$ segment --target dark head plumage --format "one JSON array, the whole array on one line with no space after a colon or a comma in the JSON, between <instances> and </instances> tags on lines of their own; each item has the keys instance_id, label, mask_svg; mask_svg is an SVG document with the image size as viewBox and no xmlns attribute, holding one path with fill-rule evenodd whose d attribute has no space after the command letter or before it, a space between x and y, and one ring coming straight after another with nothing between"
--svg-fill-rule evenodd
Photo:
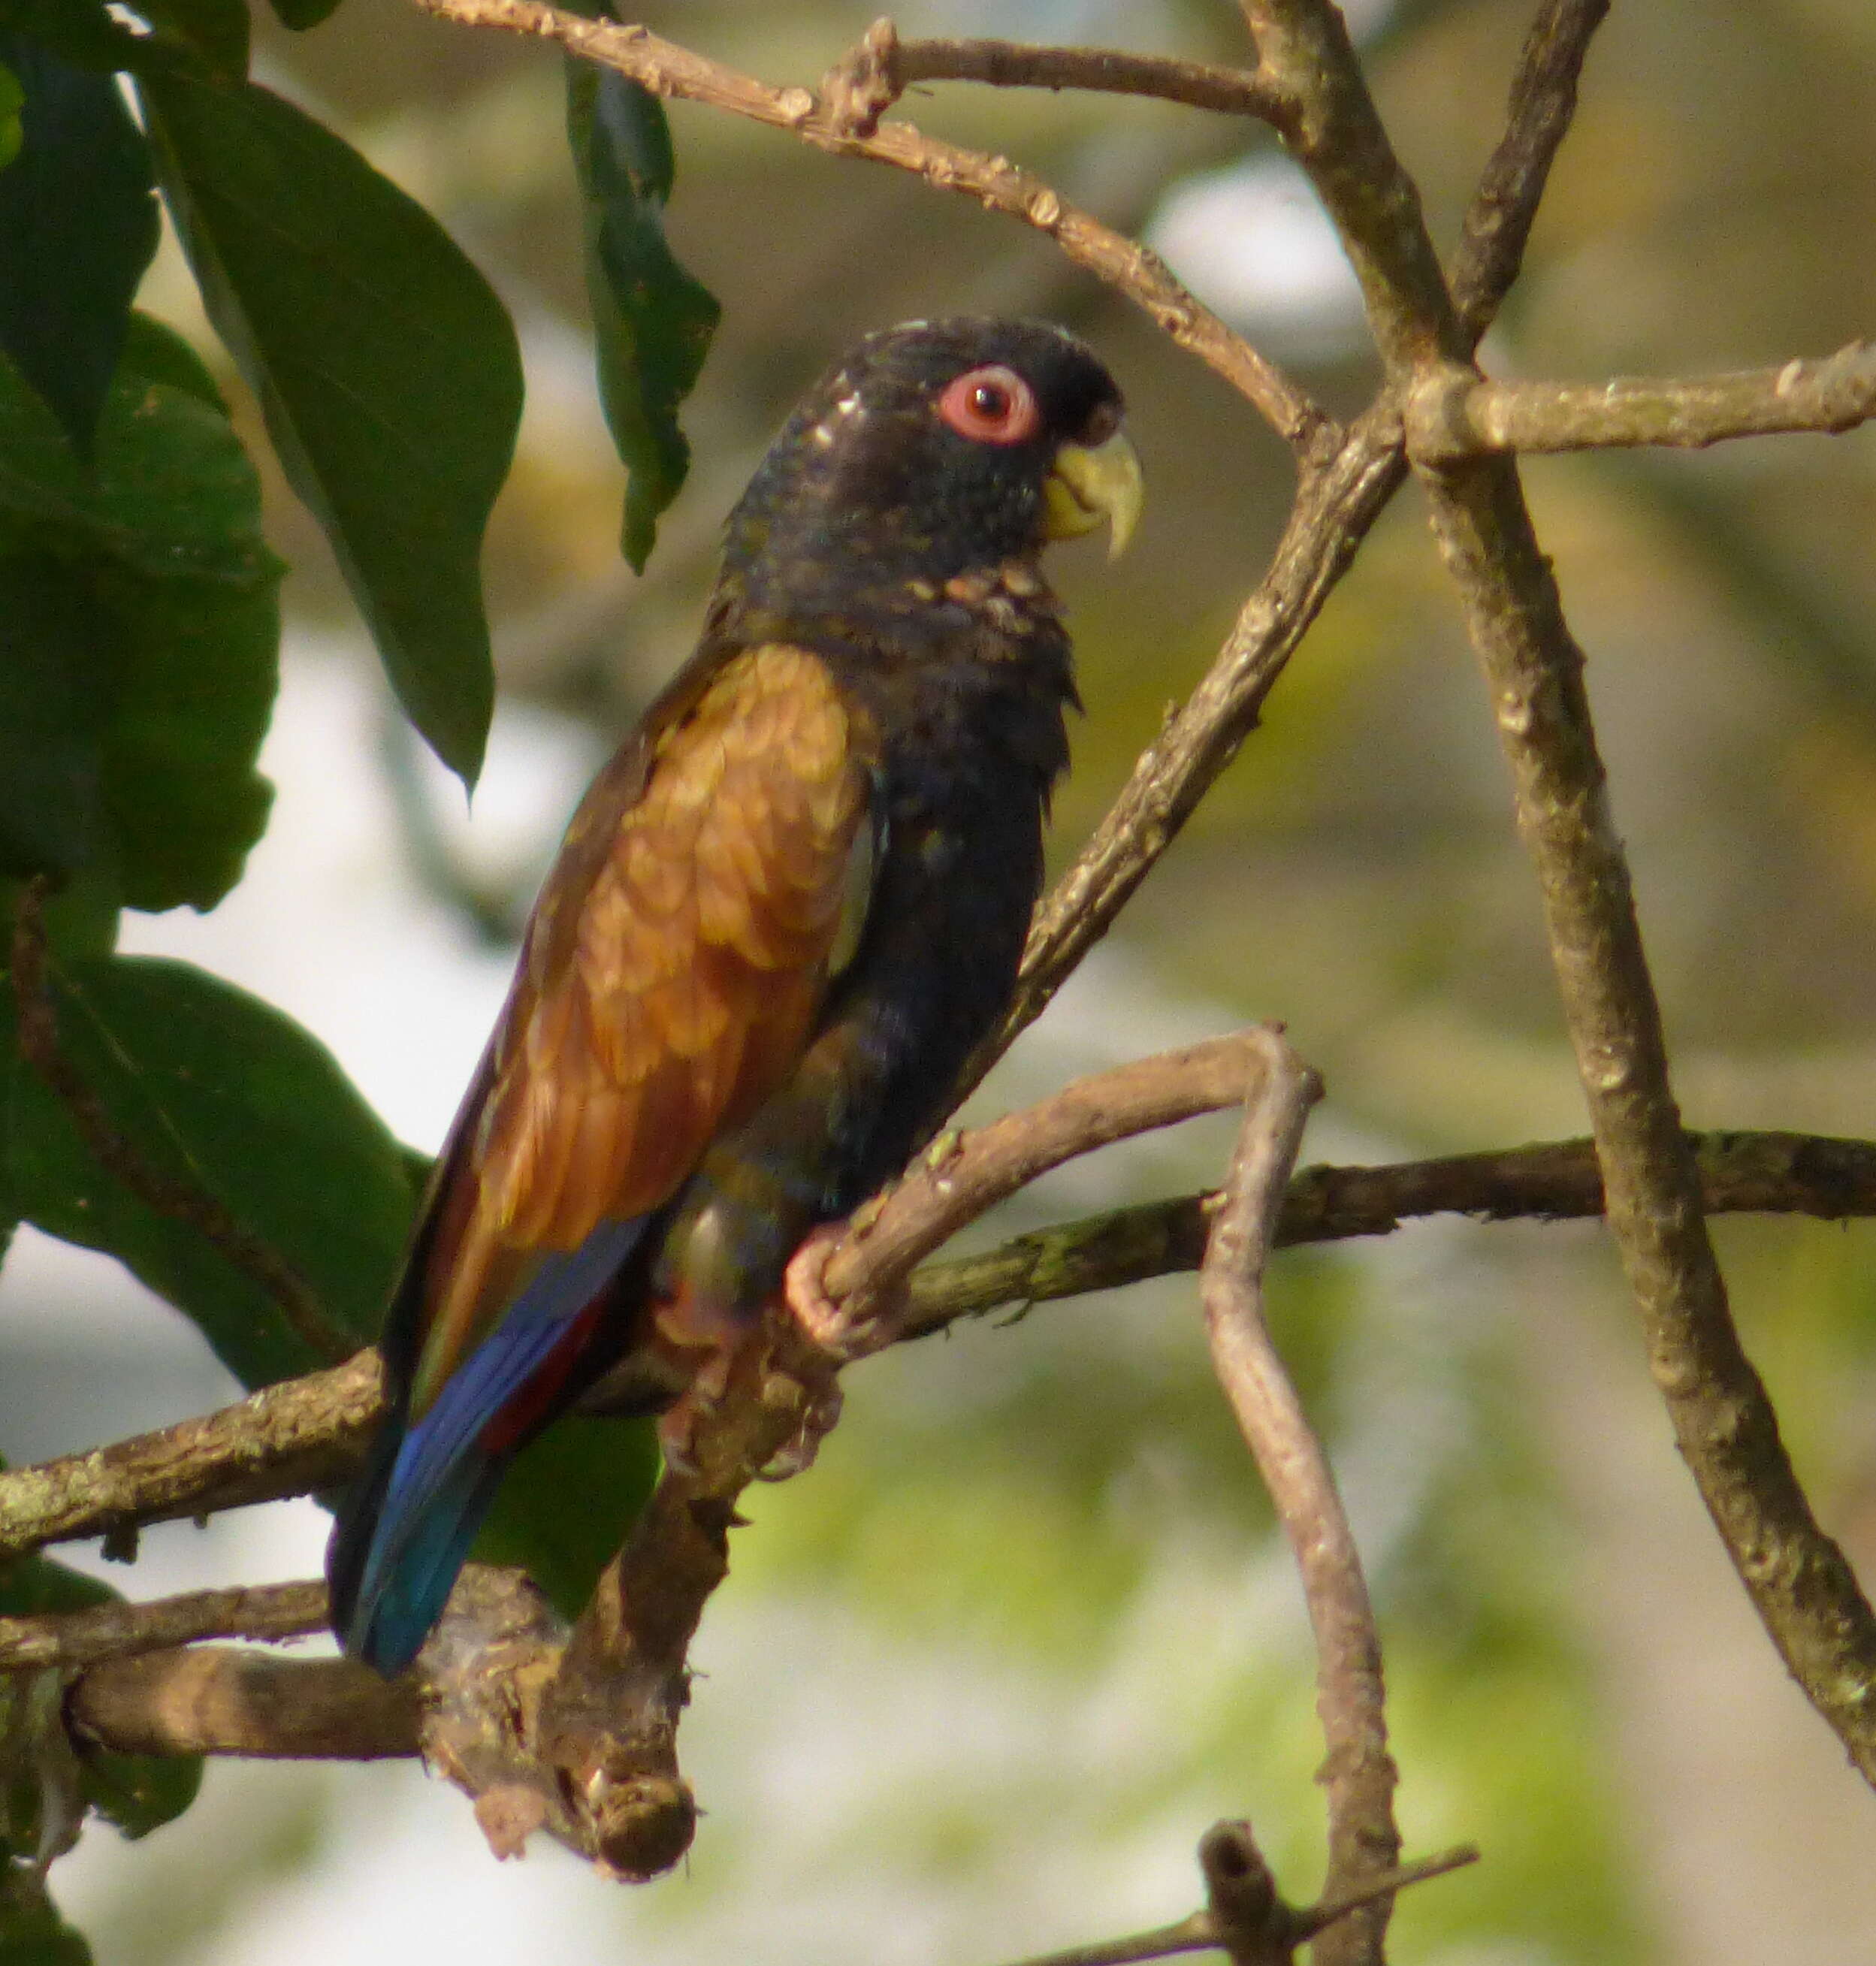
<instances>
[{"instance_id":1,"label":"dark head plumage","mask_svg":"<svg viewBox=\"0 0 1876 1966\"><path fill-rule=\"evenodd\" d=\"M1118 388L1100 361L1075 338L1046 323L967 317L904 324L869 336L804 398L777 437L729 522L723 571L725 591L757 609L810 601L824 585L846 603L859 599L856 585L898 589L913 580L939 583L971 569L1033 554L1046 539L1090 529L1107 517L1122 538L1137 509L1138 469L1119 429L1123 404Z\"/></svg>"}]
</instances>

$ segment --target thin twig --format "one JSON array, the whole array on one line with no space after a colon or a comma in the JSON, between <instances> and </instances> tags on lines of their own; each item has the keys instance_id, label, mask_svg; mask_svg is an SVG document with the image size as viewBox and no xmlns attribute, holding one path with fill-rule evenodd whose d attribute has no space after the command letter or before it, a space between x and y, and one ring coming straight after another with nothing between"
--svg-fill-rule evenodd
<instances>
[{"instance_id":1,"label":"thin twig","mask_svg":"<svg viewBox=\"0 0 1876 1966\"><path fill-rule=\"evenodd\" d=\"M774 88L636 26L586 18L533 0L413 0L423 11L466 26L538 36L629 76L657 95L701 103L789 133L824 151L892 166L1028 224L1050 235L1069 258L1140 305L1175 342L1205 362L1252 403L1293 449L1306 453L1331 423L1302 389L1200 304L1150 250L1101 224L1033 174L999 158L926 136L906 121L888 121L867 135L849 128L807 88Z\"/></svg>"},{"instance_id":2,"label":"thin twig","mask_svg":"<svg viewBox=\"0 0 1876 1966\"><path fill-rule=\"evenodd\" d=\"M1222 1950L1226 1943L1213 1911L1208 1907L1173 1924L1149 1931L1024 1958L1012 1966L1136 1966L1139 1962L1195 1951ZM1479 1861L1477 1848L1465 1845L1369 1878L1363 1888L1296 1911L1285 1906L1282 1937L1291 1949L1338 1920L1376 1900Z\"/></svg>"},{"instance_id":3,"label":"thin twig","mask_svg":"<svg viewBox=\"0 0 1876 1966\"><path fill-rule=\"evenodd\" d=\"M1301 1571L1318 1656L1318 1709L1329 1750L1322 1771L1330 1814L1330 1862L1326 1890L1332 1895L1362 1887L1370 1872L1394 1868L1401 1848L1391 1801L1396 1775L1387 1747L1379 1639L1356 1548L1323 1447L1304 1412L1269 1336L1262 1310L1262 1273L1307 1112L1320 1088L1294 1056L1275 1046L1259 1097L1248 1105L1239 1146L1207 1246L1200 1284L1215 1369L1269 1491ZM1339 1957L1376 1958L1388 1915L1384 1902L1336 1928Z\"/></svg>"},{"instance_id":4,"label":"thin twig","mask_svg":"<svg viewBox=\"0 0 1876 1966\"><path fill-rule=\"evenodd\" d=\"M1512 1149L1370 1167L1319 1165L1301 1170L1291 1181L1276 1227L1277 1247L1388 1234L1407 1220L1455 1213L1490 1221L1595 1219L1604 1211L1601 1176L1592 1141L1585 1139ZM1197 1268L1220 1197L1214 1192L1143 1204L1030 1232L979 1255L924 1265L911 1277L910 1310L901 1335L909 1339L936 1332L959 1318L1062 1299ZM1830 1221L1876 1216L1876 1143L1781 1133L1716 1132L1688 1134L1707 1213L1800 1213Z\"/></svg>"},{"instance_id":5,"label":"thin twig","mask_svg":"<svg viewBox=\"0 0 1876 1966\"><path fill-rule=\"evenodd\" d=\"M1859 340L1827 357L1791 361L1780 367L1679 379L1619 379L1595 385L1482 380L1470 368L1439 369L1416 384L1408 399L1407 429L1410 454L1417 464L1439 467L1490 453L1555 452L1626 446L1704 447L1724 440L1780 433L1844 432L1876 416L1876 343Z\"/></svg>"},{"instance_id":6,"label":"thin twig","mask_svg":"<svg viewBox=\"0 0 1876 1966\"><path fill-rule=\"evenodd\" d=\"M961 80L999 87L1028 87L1117 93L1280 123L1285 112L1284 103L1256 73L1185 60L1101 48L1047 47L992 39L900 40L892 20L882 17L824 79L819 95L836 127L858 136L872 134L882 115L909 89L920 83Z\"/></svg>"},{"instance_id":7,"label":"thin twig","mask_svg":"<svg viewBox=\"0 0 1876 1966\"><path fill-rule=\"evenodd\" d=\"M1544 0L1526 40L1511 89L1506 125L1467 212L1449 278L1455 305L1469 342L1475 346L1495 317L1521 269L1524 250L1555 156L1575 117L1579 79L1593 36L1607 13L1609 0Z\"/></svg>"},{"instance_id":8,"label":"thin twig","mask_svg":"<svg viewBox=\"0 0 1876 1966\"><path fill-rule=\"evenodd\" d=\"M850 1327L838 1340L842 1356L854 1358L894 1341L901 1326L881 1308L899 1297L914 1265L967 1223L1055 1166L1107 1144L1243 1101L1262 1067L1270 1033L1259 1028L1149 1058L1076 1082L1043 1102L965 1135L943 1135L915 1168L917 1178L903 1183L853 1226L825 1268L825 1288L840 1304Z\"/></svg>"},{"instance_id":9,"label":"thin twig","mask_svg":"<svg viewBox=\"0 0 1876 1966\"><path fill-rule=\"evenodd\" d=\"M239 1222L219 1198L196 1181L181 1180L153 1166L114 1124L102 1101L62 1049L50 977L43 910L50 883L41 875L22 884L17 901L11 949L11 980L20 1055L60 1101L88 1152L110 1175L152 1210L198 1233L273 1302L292 1331L318 1355L335 1362L356 1351L358 1342L328 1315L312 1290L272 1249Z\"/></svg>"},{"instance_id":10,"label":"thin twig","mask_svg":"<svg viewBox=\"0 0 1876 1966\"><path fill-rule=\"evenodd\" d=\"M0 1617L0 1671L83 1666L108 1657L126 1656L182 1646L198 1640L222 1638L272 1641L324 1631L327 1623L327 1591L324 1582L305 1581L246 1587L209 1590L143 1603L107 1603L63 1614Z\"/></svg>"}]
</instances>

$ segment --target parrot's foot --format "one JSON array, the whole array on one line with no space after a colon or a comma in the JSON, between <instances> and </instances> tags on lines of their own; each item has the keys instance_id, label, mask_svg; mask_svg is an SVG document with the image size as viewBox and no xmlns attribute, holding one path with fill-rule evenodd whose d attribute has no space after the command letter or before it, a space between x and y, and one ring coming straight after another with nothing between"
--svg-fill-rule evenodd
<instances>
[{"instance_id":1,"label":"parrot's foot","mask_svg":"<svg viewBox=\"0 0 1876 1966\"><path fill-rule=\"evenodd\" d=\"M805 1385L790 1377L778 1379L777 1391L791 1403L805 1392L808 1398L795 1431L761 1468L758 1478L771 1483L788 1479L811 1467L823 1439L837 1423L843 1406L843 1394L831 1373L813 1385Z\"/></svg>"},{"instance_id":2,"label":"parrot's foot","mask_svg":"<svg viewBox=\"0 0 1876 1966\"><path fill-rule=\"evenodd\" d=\"M798 1329L820 1351L844 1364L882 1349L897 1338L910 1303L909 1293L903 1285L882 1300L875 1298L858 1317L849 1304L834 1300L828 1293L825 1278L829 1262L856 1222L864 1224L867 1210L864 1208L853 1217L822 1225L811 1232L791 1257L785 1274L782 1297Z\"/></svg>"}]
</instances>

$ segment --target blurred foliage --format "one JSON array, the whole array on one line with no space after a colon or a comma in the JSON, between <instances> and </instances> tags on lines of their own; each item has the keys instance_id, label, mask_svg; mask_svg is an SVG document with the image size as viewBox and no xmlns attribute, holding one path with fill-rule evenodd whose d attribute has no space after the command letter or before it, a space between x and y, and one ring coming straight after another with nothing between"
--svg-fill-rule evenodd
<instances>
[{"instance_id":1,"label":"blurred foliage","mask_svg":"<svg viewBox=\"0 0 1876 1966\"><path fill-rule=\"evenodd\" d=\"M264 819L252 750L271 688L272 565L258 545L237 438L252 455L294 620L329 627L355 604L382 631L409 705L441 701L425 728L466 771L487 698L479 601L470 601L482 512L506 462L513 351L472 272L424 211L468 242L512 309L530 372L517 445L483 556L496 669L508 688L616 730L688 649L727 504L803 384L859 332L907 314L1020 310L1051 314L1094 338L1124 381L1153 492L1138 545L1116 572L1069 559L1087 717L1058 809L1058 865L1099 816L1166 706L1190 687L1238 608L1281 524L1291 485L1284 450L1220 385L1046 241L898 175L830 160L774 133L680 108L676 182L589 151L570 189L562 63L552 52L420 20L403 0L255 8L254 52L278 95L243 80L245 11L231 0L166 0L139 11L194 67L145 89L167 186L234 359L212 356L214 389L133 324L97 427L101 477L82 498L51 388L20 363L0 462L0 547L65 652L41 690L0 678L5 871L75 874L53 928L66 976L107 995L125 978L105 958L131 873L205 906ZM720 1662L685 1724L715 1810L693 1874L646 1900L635 1928L705 1958L862 1957L879 1930L856 1880L883 1875L894 1932L940 1930L931 1959L991 1956L1099 1930L1210 1815L1245 1813L1299 1894L1320 1862L1311 1655L1262 1494L1211 1384L1188 1289L1175 1281L869 1363L810 1478L752 1497L720 1620ZM1280 1336L1314 1410L1325 1417L1381 1609L1410 1851L1481 1841L1487 1861L1402 1900L1402 1961L1574 1964L1733 1958L1824 1966L1874 1917L1868 1810L1755 1634L1739 1673L1688 1574L1703 1525L1671 1514L1678 1470L1626 1326L1620 1281L1600 1243L1578 1231L1440 1229L1374 1251L1292 1255L1275 1284ZM1591 682L1684 1103L1695 1123L1869 1132L1876 1106L1876 468L1867 433L1694 456L1533 460L1526 471ZM1531 886L1450 591L1410 489L1396 503L1270 701L1263 726L1130 913L1117 938L1151 985L1125 979L1081 1016L1080 1038L1027 1043L989 1095L1010 1104L1071 1070L1189 1034L1156 1036L1165 998L1285 1019L1333 1094L1334 1157L1372 1159L1572 1133L1581 1126ZM1485 353L1500 372L1595 376L1739 366L1822 352L1868 330L1876 266L1876 28L1865 0L1615 9L1594 53L1525 274ZM1876 1251L1867 1227L1720 1226L1745 1335L1826 1523L1866 1565L1876 1556ZM358 1220L295 1212L275 1175L301 1149L285 1134L250 1147L222 1085L190 1090L188 1020L133 1035L136 1071L114 1073L108 1046L86 1055L154 1142L258 1159L268 1220L356 1329L395 1259L408 1204L382 1128L258 1006L230 1014L254 1068L305 1074L308 1126L348 1157ZM1196 172L1268 156L1265 134L1156 103L970 89L922 92L901 106L921 126L1033 166L1067 195L1131 230ZM1371 10L1370 69L1442 243L1457 237L1529 10L1459 0ZM388 545L376 517L350 527L296 432L308 412L292 337L332 310L368 401L437 385L406 428L415 464L359 437L338 462L395 504L448 499L446 564L371 573L359 541ZM8 1118L253 1377L290 1368L290 1347L243 1289L176 1249L137 1252L136 1210L80 1181L44 1094L17 1076ZM775 81L811 81L865 28L872 10L659 4L659 30ZM1233 9L920 5L900 29L1116 40L1239 58ZM176 719L125 698L107 707L84 674L106 644L79 631L106 608L130 663L188 631L190 673L224 659L211 770L169 769ZM644 1478L643 1436L569 1433L524 1487L583 1498L542 1559L574 1595ZM633 276L588 289L619 238L656 259L668 230L703 288L725 298L708 366L706 309L653 314L671 337L621 415L639 328L611 311ZM346 225L296 195L296 252L272 263L215 174L310 158ZM84 69L127 63L103 7L0 0L0 25ZM208 346L203 301L180 255L166 249L140 298ZM1216 1168L1168 1148L1087 1206L1191 1185ZM641 579L619 566L620 449L659 547ZM1338 410L1362 400L1372 367L1330 351L1299 365ZM122 409L156 404L150 449L108 507ZM113 801L128 702L148 740L127 840ZM452 627L432 666L397 609L436 584ZM24 763L56 756L64 803L23 794ZM230 1907L227 1848L183 1855ZM611 442L589 376L595 314Z\"/></svg>"}]
</instances>

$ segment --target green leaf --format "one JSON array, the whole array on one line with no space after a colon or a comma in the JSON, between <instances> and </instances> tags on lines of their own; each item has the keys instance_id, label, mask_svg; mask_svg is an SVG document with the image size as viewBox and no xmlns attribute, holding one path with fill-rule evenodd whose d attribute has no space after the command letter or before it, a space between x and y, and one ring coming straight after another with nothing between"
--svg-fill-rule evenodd
<instances>
[{"instance_id":1,"label":"green leaf","mask_svg":"<svg viewBox=\"0 0 1876 1966\"><path fill-rule=\"evenodd\" d=\"M596 1418L562 1418L521 1452L504 1478L473 1549L478 1561L525 1568L560 1613L572 1620L583 1610L601 1570L621 1545L656 1484L660 1462L654 1431L649 1422Z\"/></svg>"},{"instance_id":2,"label":"green leaf","mask_svg":"<svg viewBox=\"0 0 1876 1966\"><path fill-rule=\"evenodd\" d=\"M131 0L135 11L147 21L153 31L151 38L164 52L174 48L204 63L211 69L236 79L246 75L250 53L250 18L245 0ZM136 64L140 71L153 66L147 59Z\"/></svg>"},{"instance_id":3,"label":"green leaf","mask_svg":"<svg viewBox=\"0 0 1876 1966\"><path fill-rule=\"evenodd\" d=\"M488 284L432 218L337 137L267 90L174 73L143 78L140 85L166 197L217 327L257 392L290 482L324 527L406 711L443 759L471 783L481 763L494 683L479 576L479 546L489 509L508 469L520 413L522 379L514 326Z\"/></svg>"},{"instance_id":4,"label":"green leaf","mask_svg":"<svg viewBox=\"0 0 1876 1966\"><path fill-rule=\"evenodd\" d=\"M92 1955L82 1935L64 1922L40 1877L30 1864L22 1861L0 1866L0 1966L92 1966Z\"/></svg>"},{"instance_id":5,"label":"green leaf","mask_svg":"<svg viewBox=\"0 0 1876 1966\"><path fill-rule=\"evenodd\" d=\"M36 1858L70 1847L87 1813L96 1810L130 1838L139 1837L179 1816L195 1798L202 1773L200 1758L131 1755L78 1747L66 1731L63 1712L63 1676L51 1670L0 1675L0 1966L15 1961L88 1959L82 1939L64 1925L31 1868ZM0 1616L63 1615L121 1600L108 1586L37 1555L0 1567Z\"/></svg>"},{"instance_id":6,"label":"green leaf","mask_svg":"<svg viewBox=\"0 0 1876 1966\"><path fill-rule=\"evenodd\" d=\"M4 169L18 154L24 138L21 113L25 100L24 90L12 69L0 63L0 169Z\"/></svg>"},{"instance_id":7,"label":"green leaf","mask_svg":"<svg viewBox=\"0 0 1876 1966\"><path fill-rule=\"evenodd\" d=\"M133 66L156 50L151 37L137 36L111 17L102 0L0 0L0 35L21 37L67 62L102 75Z\"/></svg>"},{"instance_id":8,"label":"green leaf","mask_svg":"<svg viewBox=\"0 0 1876 1966\"><path fill-rule=\"evenodd\" d=\"M330 1314L366 1342L375 1334L400 1261L415 1200L399 1146L318 1041L270 1006L189 965L150 959L90 956L54 965L50 985L62 1053L77 1072L114 1135L160 1176L210 1196L310 1285ZM0 1055L13 1059L0 1090L0 1219L24 1218L55 1236L112 1254L194 1321L230 1369L248 1386L269 1383L324 1363L288 1326L274 1301L196 1225L150 1207L95 1161L61 1103L17 1057L11 993L0 993Z\"/></svg>"},{"instance_id":9,"label":"green leaf","mask_svg":"<svg viewBox=\"0 0 1876 1966\"><path fill-rule=\"evenodd\" d=\"M134 316L88 472L77 462L44 407L4 363L0 365L0 872L89 870L108 877L131 906L211 907L239 877L246 852L263 829L272 791L254 768L277 684L279 565L261 538L259 481L199 361L177 336Z\"/></svg>"},{"instance_id":10,"label":"green leaf","mask_svg":"<svg viewBox=\"0 0 1876 1966\"><path fill-rule=\"evenodd\" d=\"M675 259L665 237L662 216L675 168L664 110L655 96L618 73L569 58L566 64L568 133L583 205L587 287L594 324L602 408L629 476L620 538L623 553L636 570L642 572L655 540L657 520L683 485L691 453L678 421L679 407L695 385L721 311L717 300Z\"/></svg>"},{"instance_id":11,"label":"green leaf","mask_svg":"<svg viewBox=\"0 0 1876 1966\"><path fill-rule=\"evenodd\" d=\"M0 177L0 349L51 409L73 446L88 456L124 341L132 298L157 245L159 227L148 148L110 76L85 72L18 36L0 34L0 56L24 91L22 148Z\"/></svg>"}]
</instances>

